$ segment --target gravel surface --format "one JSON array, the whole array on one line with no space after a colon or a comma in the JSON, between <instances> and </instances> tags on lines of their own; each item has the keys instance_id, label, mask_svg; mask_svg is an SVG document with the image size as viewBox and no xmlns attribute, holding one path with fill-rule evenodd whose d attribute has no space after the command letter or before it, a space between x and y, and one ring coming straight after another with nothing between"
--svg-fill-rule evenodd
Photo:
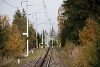
<instances>
[{"instance_id":1,"label":"gravel surface","mask_svg":"<svg viewBox=\"0 0 100 67\"><path fill-rule=\"evenodd\" d=\"M58 51L54 48L52 48L52 55L49 67L64 67L62 62L61 61L59 57L60 55Z\"/></svg>"}]
</instances>

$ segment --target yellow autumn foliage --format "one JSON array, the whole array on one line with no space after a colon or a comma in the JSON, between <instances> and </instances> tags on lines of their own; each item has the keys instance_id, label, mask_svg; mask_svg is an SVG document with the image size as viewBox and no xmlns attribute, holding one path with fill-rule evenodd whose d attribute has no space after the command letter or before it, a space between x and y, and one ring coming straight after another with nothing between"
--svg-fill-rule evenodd
<instances>
[{"instance_id":1,"label":"yellow autumn foliage","mask_svg":"<svg viewBox=\"0 0 100 67\"><path fill-rule=\"evenodd\" d=\"M16 57L20 57L24 48L25 48L25 44L21 37L21 36L18 31L17 25L14 24L14 26L13 24L11 30L10 28L7 34L8 42L7 40L5 44L6 46L6 50L9 52L6 54ZM7 29L6 28L6 30L7 30Z\"/></svg>"},{"instance_id":2,"label":"yellow autumn foliage","mask_svg":"<svg viewBox=\"0 0 100 67\"><path fill-rule=\"evenodd\" d=\"M98 54L99 56L99 52L97 51L100 51L99 44L97 44L97 40L99 43L100 35L100 27L99 23L98 23L92 19L90 18L88 18L86 22L86 26L84 27L82 31L79 32L79 36L82 43L82 46L79 48L81 52L79 54L79 58L77 59L77 63L76 61L74 66L77 67L97 67L98 66L99 67L100 66L99 61L100 60Z\"/></svg>"},{"instance_id":3,"label":"yellow autumn foliage","mask_svg":"<svg viewBox=\"0 0 100 67\"><path fill-rule=\"evenodd\" d=\"M79 37L83 44L86 45L84 44L89 44L90 42L94 42L98 39L100 38L100 25L97 23L92 19L88 18L86 22L86 26L84 27L82 31L79 31Z\"/></svg>"}]
</instances>

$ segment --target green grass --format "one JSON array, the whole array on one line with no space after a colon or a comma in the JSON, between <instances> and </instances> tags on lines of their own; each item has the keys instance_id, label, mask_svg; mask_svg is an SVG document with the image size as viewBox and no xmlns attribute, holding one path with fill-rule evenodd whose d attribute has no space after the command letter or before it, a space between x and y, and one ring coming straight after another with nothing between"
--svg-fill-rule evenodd
<instances>
[{"instance_id":1,"label":"green grass","mask_svg":"<svg viewBox=\"0 0 100 67\"><path fill-rule=\"evenodd\" d=\"M19 67L19 66L24 64L28 61L33 61L39 59L37 58L41 56L41 55L45 50L46 49L41 49L40 48L36 49L33 53L34 54L30 53L32 54L29 54L29 56L25 58L21 58L20 64L17 63L17 59L15 59L7 64L6 64L0 67Z\"/></svg>"}]
</instances>

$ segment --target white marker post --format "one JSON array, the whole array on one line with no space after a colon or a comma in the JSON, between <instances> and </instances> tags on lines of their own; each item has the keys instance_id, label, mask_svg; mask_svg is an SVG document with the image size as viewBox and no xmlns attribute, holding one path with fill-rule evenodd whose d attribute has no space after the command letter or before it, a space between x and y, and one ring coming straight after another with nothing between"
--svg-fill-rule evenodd
<instances>
[{"instance_id":1,"label":"white marker post","mask_svg":"<svg viewBox=\"0 0 100 67\"><path fill-rule=\"evenodd\" d=\"M18 64L20 64L20 59L18 59Z\"/></svg>"}]
</instances>

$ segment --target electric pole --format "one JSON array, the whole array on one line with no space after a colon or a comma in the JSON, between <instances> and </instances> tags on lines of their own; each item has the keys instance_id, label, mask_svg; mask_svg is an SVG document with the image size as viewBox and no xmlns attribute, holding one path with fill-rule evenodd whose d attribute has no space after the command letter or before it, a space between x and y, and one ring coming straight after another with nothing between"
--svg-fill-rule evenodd
<instances>
[{"instance_id":1,"label":"electric pole","mask_svg":"<svg viewBox=\"0 0 100 67\"><path fill-rule=\"evenodd\" d=\"M22 34L25 35L26 35L27 43L26 48L27 46L26 50L27 54L25 56L26 58L29 54L29 43L28 39L29 35L29 29L28 25L29 27L28 16L29 16L28 11L28 6L34 6L32 5L28 5L28 0L26 1L22 1L21 4L22 7L22 3L25 2L26 2L26 10L27 22L26 21L27 25L26 27L28 28L26 28L27 32Z\"/></svg>"}]
</instances>

